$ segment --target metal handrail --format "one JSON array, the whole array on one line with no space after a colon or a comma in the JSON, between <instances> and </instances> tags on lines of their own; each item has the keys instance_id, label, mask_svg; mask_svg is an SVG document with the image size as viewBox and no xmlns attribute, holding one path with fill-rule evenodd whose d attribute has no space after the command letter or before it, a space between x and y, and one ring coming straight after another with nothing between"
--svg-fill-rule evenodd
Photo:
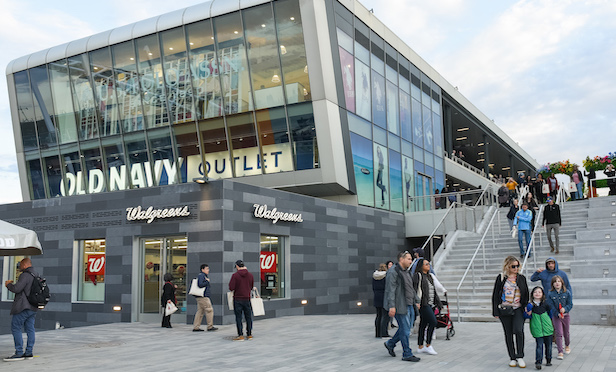
<instances>
[{"instance_id":1,"label":"metal handrail","mask_svg":"<svg viewBox=\"0 0 616 372\"><path fill-rule=\"evenodd\" d=\"M540 217L543 211L545 206L541 204L541 206L535 217L535 225L533 231L531 235L531 239L528 247L521 267L519 272L523 275L525 268L532 246L533 254L533 262L536 268L537 261L536 263L535 234L537 232L540 219Z\"/></svg>"},{"instance_id":2,"label":"metal handrail","mask_svg":"<svg viewBox=\"0 0 616 372\"><path fill-rule=\"evenodd\" d=\"M486 268L485 253L485 238L488 232L492 227L494 220L499 213L498 208L495 208L495 212L491 218L473 255L456 289L457 306L458 318L458 322L461 322L459 292L462 285L469 271L472 266L472 271L473 293L475 293L475 286L474 263L475 259L478 253L480 248L483 247L483 260L484 272L488 269ZM492 241L493 249L495 249L495 244L494 231L492 228Z\"/></svg>"},{"instance_id":3,"label":"metal handrail","mask_svg":"<svg viewBox=\"0 0 616 372\"><path fill-rule=\"evenodd\" d=\"M429 242L431 242L433 237L435 236L438 229L445 220L451 211L453 209L455 214L456 205L464 208L473 210L475 209L464 204L458 202L454 202L448 207L446 212L443 216L430 235L420 248L425 250L425 248ZM431 245L430 255L430 259L433 259L433 248ZM443 234L443 242L445 242L445 234Z\"/></svg>"}]
</instances>

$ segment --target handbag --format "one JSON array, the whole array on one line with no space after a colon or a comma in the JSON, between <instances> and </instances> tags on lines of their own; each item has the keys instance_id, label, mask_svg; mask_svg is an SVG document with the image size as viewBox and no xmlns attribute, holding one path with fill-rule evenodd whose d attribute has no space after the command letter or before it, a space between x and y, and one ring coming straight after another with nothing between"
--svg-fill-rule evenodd
<instances>
[{"instance_id":1,"label":"handbag","mask_svg":"<svg viewBox=\"0 0 616 372\"><path fill-rule=\"evenodd\" d=\"M178 310L177 306L172 302L167 302L165 309L165 316L169 316L174 313Z\"/></svg>"},{"instance_id":2,"label":"handbag","mask_svg":"<svg viewBox=\"0 0 616 372\"><path fill-rule=\"evenodd\" d=\"M234 296L234 292L233 291L229 291L225 294L227 294L227 298L228 306L229 310L233 311L234 309L233 300Z\"/></svg>"},{"instance_id":3,"label":"handbag","mask_svg":"<svg viewBox=\"0 0 616 372\"><path fill-rule=\"evenodd\" d=\"M513 316L514 314L514 309L512 306L508 306L500 304L499 303L498 308L499 316Z\"/></svg>"},{"instance_id":4,"label":"handbag","mask_svg":"<svg viewBox=\"0 0 616 372\"><path fill-rule=\"evenodd\" d=\"M568 185L568 191L571 192L577 192L577 188L575 183L574 182L570 182Z\"/></svg>"},{"instance_id":5,"label":"handbag","mask_svg":"<svg viewBox=\"0 0 616 372\"><path fill-rule=\"evenodd\" d=\"M263 316L265 315L265 311L263 301L258 292L255 288L251 292L251 298L250 300L253 313L254 316Z\"/></svg>"},{"instance_id":6,"label":"handbag","mask_svg":"<svg viewBox=\"0 0 616 372\"><path fill-rule=\"evenodd\" d=\"M204 292L205 288L200 288L198 285L198 278L194 278L192 281L188 295L189 294L198 297L204 297Z\"/></svg>"},{"instance_id":7,"label":"handbag","mask_svg":"<svg viewBox=\"0 0 616 372\"><path fill-rule=\"evenodd\" d=\"M518 229L517 225L514 225L511 232L512 236L512 238L516 238L518 234Z\"/></svg>"},{"instance_id":8,"label":"handbag","mask_svg":"<svg viewBox=\"0 0 616 372\"><path fill-rule=\"evenodd\" d=\"M542 189L542 193L545 194L549 194L550 191L549 186L548 184L543 184Z\"/></svg>"}]
</instances>

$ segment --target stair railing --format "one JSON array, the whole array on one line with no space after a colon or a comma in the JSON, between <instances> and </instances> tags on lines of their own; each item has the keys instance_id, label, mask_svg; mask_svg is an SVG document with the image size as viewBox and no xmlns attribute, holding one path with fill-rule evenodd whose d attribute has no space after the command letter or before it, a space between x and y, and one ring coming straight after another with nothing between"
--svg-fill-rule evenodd
<instances>
[{"instance_id":1,"label":"stair railing","mask_svg":"<svg viewBox=\"0 0 616 372\"><path fill-rule=\"evenodd\" d=\"M460 303L460 289L470 270L471 271L472 285L472 290L474 295L476 292L475 269L475 260L478 254L480 249L482 250L483 266L484 273L487 270L485 252L485 241L488 231L492 230L492 249L495 249L495 238L494 234L493 223L497 215L499 215L499 210L495 207L495 211L490 220L486 228L464 273L456 289L456 298L457 304L458 322L462 321L461 320Z\"/></svg>"},{"instance_id":2,"label":"stair railing","mask_svg":"<svg viewBox=\"0 0 616 372\"><path fill-rule=\"evenodd\" d=\"M526 251L522 265L520 269L520 274L524 274L524 273L531 249L533 254L532 257L535 268L537 264L536 259L536 251L535 247L536 247L535 235L538 230L540 225L539 222L542 218L541 217L545 206L541 204L541 206L535 217L535 223L533 231L531 234L531 239L528 247Z\"/></svg>"}]
</instances>

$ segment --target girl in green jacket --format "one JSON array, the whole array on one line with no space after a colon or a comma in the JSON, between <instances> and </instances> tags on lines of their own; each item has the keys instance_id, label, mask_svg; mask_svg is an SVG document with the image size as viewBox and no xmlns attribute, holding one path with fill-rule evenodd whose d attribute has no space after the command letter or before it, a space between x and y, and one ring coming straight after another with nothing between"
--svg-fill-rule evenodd
<instances>
[{"instance_id":1,"label":"girl in green jacket","mask_svg":"<svg viewBox=\"0 0 616 372\"><path fill-rule=\"evenodd\" d=\"M554 332L551 317L551 309L545 300L545 295L542 287L538 286L531 291L531 301L527 306L525 311L528 318L530 316L530 327L531 333L536 341L536 361L535 365L536 369L542 369L543 351L545 345L546 366L551 366L552 352L552 336Z\"/></svg>"}]
</instances>

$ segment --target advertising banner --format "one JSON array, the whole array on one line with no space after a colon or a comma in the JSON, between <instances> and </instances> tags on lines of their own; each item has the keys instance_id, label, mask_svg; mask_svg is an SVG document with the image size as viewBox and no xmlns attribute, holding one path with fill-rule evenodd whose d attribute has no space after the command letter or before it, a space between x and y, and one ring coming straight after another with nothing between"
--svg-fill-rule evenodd
<instances>
[{"instance_id":1,"label":"advertising banner","mask_svg":"<svg viewBox=\"0 0 616 372\"><path fill-rule=\"evenodd\" d=\"M353 56L341 47L339 47L340 59L343 80L345 100L346 107L348 111L355 112L355 95L354 74L355 76L354 67L354 60Z\"/></svg>"}]
</instances>

